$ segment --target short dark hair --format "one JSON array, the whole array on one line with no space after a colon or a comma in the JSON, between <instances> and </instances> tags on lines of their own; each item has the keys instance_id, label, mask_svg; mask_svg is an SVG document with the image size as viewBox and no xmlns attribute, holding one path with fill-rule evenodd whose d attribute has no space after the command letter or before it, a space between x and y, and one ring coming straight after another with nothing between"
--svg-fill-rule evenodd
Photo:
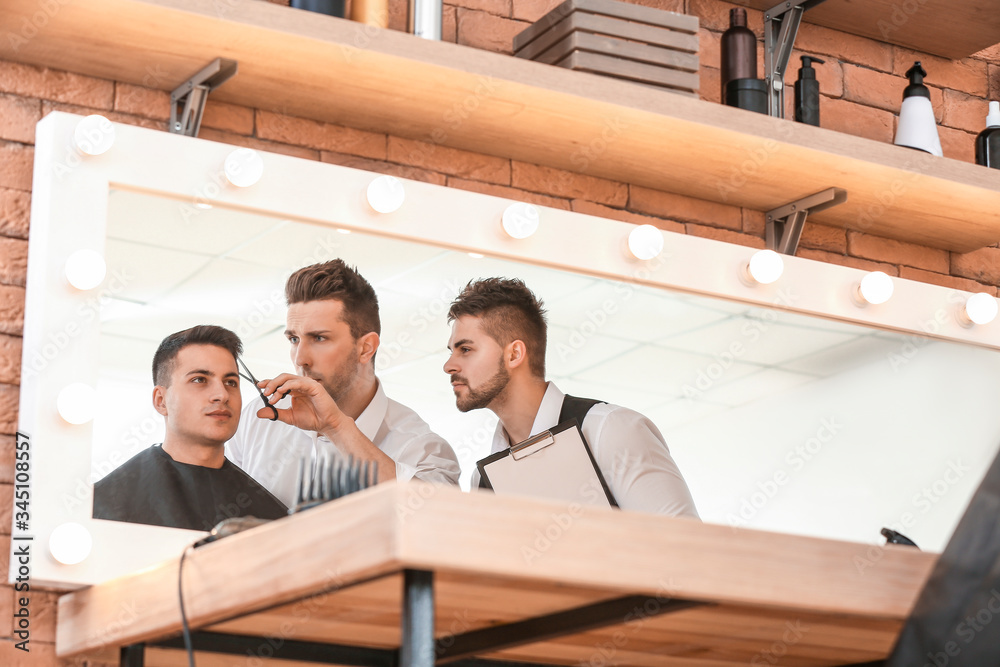
<instances>
[{"instance_id":1,"label":"short dark hair","mask_svg":"<svg viewBox=\"0 0 1000 667\"><path fill-rule=\"evenodd\" d=\"M237 334L223 327L214 325L199 325L170 335L163 339L153 357L152 370L154 384L158 386L169 386L175 360L181 349L191 345L213 345L224 349L230 352L236 360L242 353L242 343Z\"/></svg>"},{"instance_id":2,"label":"short dark hair","mask_svg":"<svg viewBox=\"0 0 1000 667\"><path fill-rule=\"evenodd\" d=\"M534 295L521 280L495 277L469 282L452 303L448 312L449 323L462 316L476 316L481 318L484 331L500 345L504 347L515 340L523 340L528 352L529 367L533 374L541 378L545 378L545 363L547 327L543 302Z\"/></svg>"},{"instance_id":3,"label":"short dark hair","mask_svg":"<svg viewBox=\"0 0 1000 667\"><path fill-rule=\"evenodd\" d=\"M291 304L322 300L339 300L343 306L343 319L348 324L352 337L356 340L369 332L381 333L378 298L371 284L357 272L356 268L348 266L341 258L313 265L299 269L290 276L286 284L285 293L287 304Z\"/></svg>"}]
</instances>

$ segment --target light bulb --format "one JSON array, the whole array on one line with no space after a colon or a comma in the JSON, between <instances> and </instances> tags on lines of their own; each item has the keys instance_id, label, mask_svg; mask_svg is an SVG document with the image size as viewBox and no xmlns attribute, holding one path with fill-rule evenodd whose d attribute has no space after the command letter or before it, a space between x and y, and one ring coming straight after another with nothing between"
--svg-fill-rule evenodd
<instances>
[{"instance_id":1,"label":"light bulb","mask_svg":"<svg viewBox=\"0 0 1000 667\"><path fill-rule=\"evenodd\" d=\"M72 383L61 390L57 397L57 409L60 415L66 422L76 425L87 423L93 418L96 404L96 391L90 386L83 383Z\"/></svg>"},{"instance_id":2,"label":"light bulb","mask_svg":"<svg viewBox=\"0 0 1000 667\"><path fill-rule=\"evenodd\" d=\"M749 262L745 267L745 274L753 282L761 284L770 284L776 281L782 275L783 269L783 261L781 257L777 252L768 249L758 251L752 256Z\"/></svg>"},{"instance_id":3,"label":"light bulb","mask_svg":"<svg viewBox=\"0 0 1000 667\"><path fill-rule=\"evenodd\" d=\"M107 268L103 257L96 251L89 249L80 249L70 255L66 262L64 269L67 280L75 288L84 291L95 288L102 283L106 275Z\"/></svg>"},{"instance_id":4,"label":"light bulb","mask_svg":"<svg viewBox=\"0 0 1000 667\"><path fill-rule=\"evenodd\" d=\"M997 300L989 294L985 293L977 293L968 298L962 310L963 322L967 327L973 324L983 325L988 324L994 320L998 313L998 307Z\"/></svg>"},{"instance_id":5,"label":"light bulb","mask_svg":"<svg viewBox=\"0 0 1000 667\"><path fill-rule=\"evenodd\" d=\"M393 176L381 175L374 179L367 188L366 195L369 204L376 212L385 214L397 211L405 201L405 190L401 181Z\"/></svg>"},{"instance_id":6,"label":"light bulb","mask_svg":"<svg viewBox=\"0 0 1000 667\"><path fill-rule=\"evenodd\" d=\"M49 538L49 550L55 560L66 565L75 565L85 560L90 553L93 545L93 540L89 531L81 524L74 522L69 522L60 525L53 530Z\"/></svg>"},{"instance_id":7,"label":"light bulb","mask_svg":"<svg viewBox=\"0 0 1000 667\"><path fill-rule=\"evenodd\" d=\"M103 154L111 148L115 140L115 130L113 124L108 119L101 115L96 114L85 117L77 124L74 134L74 143L79 150L85 154L94 156Z\"/></svg>"},{"instance_id":8,"label":"light bulb","mask_svg":"<svg viewBox=\"0 0 1000 667\"><path fill-rule=\"evenodd\" d=\"M483 259L484 255L480 253L474 252L468 252L467 254L470 258L477 259Z\"/></svg>"},{"instance_id":9,"label":"light bulb","mask_svg":"<svg viewBox=\"0 0 1000 667\"><path fill-rule=\"evenodd\" d=\"M227 157L224 164L224 173L229 182L238 187L249 187L256 184L262 176L264 167L263 160L257 151L247 148L238 148L230 153Z\"/></svg>"},{"instance_id":10,"label":"light bulb","mask_svg":"<svg viewBox=\"0 0 1000 667\"><path fill-rule=\"evenodd\" d=\"M857 288L860 298L865 302L875 305L883 304L891 298L894 290L894 284L892 278L883 272L879 271L873 271L864 276Z\"/></svg>"},{"instance_id":11,"label":"light bulb","mask_svg":"<svg viewBox=\"0 0 1000 667\"><path fill-rule=\"evenodd\" d=\"M635 228L629 233L628 242L629 251L638 259L643 260L647 260L655 258L662 252L664 245L663 235L660 229L650 224L644 224Z\"/></svg>"},{"instance_id":12,"label":"light bulb","mask_svg":"<svg viewBox=\"0 0 1000 667\"><path fill-rule=\"evenodd\" d=\"M507 207L502 216L502 225L505 232L514 239L524 239L529 237L537 231L539 224L539 211L535 206L522 202L518 202Z\"/></svg>"}]
</instances>

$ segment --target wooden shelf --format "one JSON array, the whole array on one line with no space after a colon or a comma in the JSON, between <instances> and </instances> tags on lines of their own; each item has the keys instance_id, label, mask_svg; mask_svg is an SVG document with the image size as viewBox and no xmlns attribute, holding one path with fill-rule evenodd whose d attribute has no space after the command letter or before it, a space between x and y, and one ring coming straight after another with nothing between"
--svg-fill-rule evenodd
<instances>
[{"instance_id":1,"label":"wooden shelf","mask_svg":"<svg viewBox=\"0 0 1000 667\"><path fill-rule=\"evenodd\" d=\"M1000 13L994 0L912 0L908 3L897 0L828 0L805 12L802 21L953 59L961 59L1000 42ZM780 0L734 0L740 4L765 12L778 4Z\"/></svg>"},{"instance_id":2,"label":"wooden shelf","mask_svg":"<svg viewBox=\"0 0 1000 667\"><path fill-rule=\"evenodd\" d=\"M1000 172L844 134L760 115L595 75L571 71L454 44L428 41L404 34L252 0L205 3L200 0L93 0L62 5L38 34L22 44L0 39L0 58L148 86L150 71L160 75L158 87L170 91L217 56L238 60L240 73L212 94L215 99L574 171L764 212L831 186L848 190L848 202L812 217L814 221L949 250L968 251L1000 241ZM13 32L39 10L36 0L6 0L0 7L0 24Z\"/></svg>"}]
</instances>

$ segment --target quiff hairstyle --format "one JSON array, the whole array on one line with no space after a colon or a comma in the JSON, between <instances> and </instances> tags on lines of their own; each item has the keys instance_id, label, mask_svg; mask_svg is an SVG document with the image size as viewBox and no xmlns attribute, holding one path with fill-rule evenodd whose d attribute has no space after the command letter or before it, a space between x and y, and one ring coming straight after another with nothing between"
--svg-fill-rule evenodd
<instances>
[{"instance_id":1,"label":"quiff hairstyle","mask_svg":"<svg viewBox=\"0 0 1000 667\"><path fill-rule=\"evenodd\" d=\"M343 306L343 321L348 324L352 337L356 340L370 332L381 333L378 298L370 283L357 272L356 268L348 266L342 259L336 259L327 262L311 265L298 270L291 275L286 283L285 294L288 305L323 300L339 300Z\"/></svg>"},{"instance_id":2,"label":"quiff hairstyle","mask_svg":"<svg viewBox=\"0 0 1000 667\"><path fill-rule=\"evenodd\" d=\"M452 303L448 313L449 323L462 316L481 317L483 330L503 348L515 340L523 341L528 352L529 368L535 376L544 379L547 332L547 326L543 302L534 295L520 279L489 278L469 282Z\"/></svg>"},{"instance_id":3,"label":"quiff hairstyle","mask_svg":"<svg viewBox=\"0 0 1000 667\"><path fill-rule=\"evenodd\" d=\"M170 335L163 339L154 355L152 365L152 373L154 384L160 386L169 387L177 355L184 348L191 345L213 345L224 349L231 353L235 360L242 354L242 343L237 334L223 327L212 325L199 325Z\"/></svg>"}]
</instances>

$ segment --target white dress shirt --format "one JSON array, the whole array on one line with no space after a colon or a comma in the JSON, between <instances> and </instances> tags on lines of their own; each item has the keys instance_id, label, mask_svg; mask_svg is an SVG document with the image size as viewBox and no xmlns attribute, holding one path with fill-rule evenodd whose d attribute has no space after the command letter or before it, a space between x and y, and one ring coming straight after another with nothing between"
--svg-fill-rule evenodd
<instances>
[{"instance_id":1,"label":"white dress shirt","mask_svg":"<svg viewBox=\"0 0 1000 667\"><path fill-rule=\"evenodd\" d=\"M325 453L333 460L346 457L329 439L314 431L303 430L283 422L257 418L256 414L262 405L261 401L248 401L242 411L240 425L234 437L226 443L226 456L290 508L294 507L299 461L306 457L313 461ZM386 396L379 381L375 396L355 422L363 434L396 463L396 479L403 482L414 478L428 482L458 485L460 466L455 452L443 438L431 431L429 426L412 410ZM288 408L291 398L284 398L276 406Z\"/></svg>"},{"instance_id":2,"label":"white dress shirt","mask_svg":"<svg viewBox=\"0 0 1000 667\"><path fill-rule=\"evenodd\" d=\"M611 404L600 403L591 407L584 420L581 429L610 490L621 509L647 512L666 515L699 518L688 487L670 453L663 437L655 425L648 419L635 411ZM565 395L550 381L531 427L530 437L557 425ZM493 439L491 453L497 453L512 446L509 437L501 422L497 427ZM478 489L480 478L478 470L473 474L472 489Z\"/></svg>"}]
</instances>

